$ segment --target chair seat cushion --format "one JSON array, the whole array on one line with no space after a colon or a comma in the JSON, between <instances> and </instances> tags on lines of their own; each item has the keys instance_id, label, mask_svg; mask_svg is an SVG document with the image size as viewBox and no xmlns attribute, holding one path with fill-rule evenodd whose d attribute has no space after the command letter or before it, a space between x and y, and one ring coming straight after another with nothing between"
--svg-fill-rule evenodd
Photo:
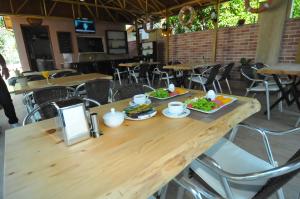
<instances>
[{"instance_id":1,"label":"chair seat cushion","mask_svg":"<svg viewBox=\"0 0 300 199\"><path fill-rule=\"evenodd\" d=\"M207 78L199 76L195 76L191 78L190 76L189 81L190 79L193 83L194 82L202 84L205 84L207 82Z\"/></svg>"},{"instance_id":2,"label":"chair seat cushion","mask_svg":"<svg viewBox=\"0 0 300 199\"><path fill-rule=\"evenodd\" d=\"M248 91L259 92L266 91L266 89L264 85L262 84L258 84L258 85L251 88L247 88ZM270 85L269 83L268 89L269 87L269 91L274 91L272 92L279 91L279 87L277 85L273 84Z\"/></svg>"},{"instance_id":3,"label":"chair seat cushion","mask_svg":"<svg viewBox=\"0 0 300 199\"><path fill-rule=\"evenodd\" d=\"M267 162L255 156L244 150L228 140L223 137L219 142L204 153L219 163L223 170L236 174L242 174L255 172L262 171L273 168L273 166ZM220 179L220 176L210 169L205 166L199 161L193 161L191 164L191 169L199 176L210 186L215 190L222 196L227 199L226 194ZM229 181L229 185L231 188L233 194L233 198L238 199L243 199L252 198L262 186L266 183L267 179L262 180L248 181L243 181L235 182Z\"/></svg>"}]
</instances>

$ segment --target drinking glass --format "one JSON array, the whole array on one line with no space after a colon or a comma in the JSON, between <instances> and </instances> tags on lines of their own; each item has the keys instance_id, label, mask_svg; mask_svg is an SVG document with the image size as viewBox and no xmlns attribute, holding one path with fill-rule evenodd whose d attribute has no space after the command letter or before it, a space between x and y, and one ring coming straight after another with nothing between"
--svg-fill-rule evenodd
<instances>
[{"instance_id":1,"label":"drinking glass","mask_svg":"<svg viewBox=\"0 0 300 199\"><path fill-rule=\"evenodd\" d=\"M42 75L45 79L46 78L48 84L50 84L49 81L49 71L42 71Z\"/></svg>"}]
</instances>

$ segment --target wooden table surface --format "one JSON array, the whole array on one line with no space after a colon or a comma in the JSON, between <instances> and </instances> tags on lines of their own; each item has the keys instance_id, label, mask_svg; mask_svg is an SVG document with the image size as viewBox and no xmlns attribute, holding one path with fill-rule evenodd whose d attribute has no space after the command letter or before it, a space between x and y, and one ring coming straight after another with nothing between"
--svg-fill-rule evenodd
<instances>
[{"instance_id":1,"label":"wooden table surface","mask_svg":"<svg viewBox=\"0 0 300 199\"><path fill-rule=\"evenodd\" d=\"M142 63L136 62L132 62L134 63L121 63L117 66L121 67L125 67L129 68L134 67L141 64ZM144 63L152 65L156 65L161 63L159 62L142 62Z\"/></svg>"},{"instance_id":2,"label":"wooden table surface","mask_svg":"<svg viewBox=\"0 0 300 199\"><path fill-rule=\"evenodd\" d=\"M112 77L111 76L98 73L90 73L88 74L84 74L73 76L62 77L53 79L49 79L50 85L49 83L48 85L46 80L42 80L32 81L28 82L28 86L24 87L23 87L18 83L16 83L12 92L16 94L20 94L26 92L32 91L38 89L47 87L52 86L71 86L78 85L87 81L95 79L112 79Z\"/></svg>"},{"instance_id":3,"label":"wooden table surface","mask_svg":"<svg viewBox=\"0 0 300 199\"><path fill-rule=\"evenodd\" d=\"M6 131L5 138L5 167L4 190L6 199L20 198L25 199L46 199L50 198L63 199L96 199L105 198L115 199L119 198L126 199L145 199L176 176L193 160L214 144L233 127L240 122L257 112L260 108L259 102L253 98L237 97L243 103L228 113L211 122L193 119L189 117L180 119L170 119L163 116L160 111L168 105L166 104L157 107L158 113L155 117L142 121L126 121L118 128L108 128L104 126L102 119L100 119L100 127L104 134L98 139L93 138L68 147L56 137L54 130L58 131L55 120L51 119ZM113 107L120 111L128 105L129 99L92 109L98 113L100 118ZM193 94L198 97L204 95L198 91Z\"/></svg>"},{"instance_id":4,"label":"wooden table surface","mask_svg":"<svg viewBox=\"0 0 300 199\"><path fill-rule=\"evenodd\" d=\"M72 69L59 69L57 70L50 70L48 71L50 76L56 73L60 72L69 71L73 72L77 72L76 70ZM24 76L35 75L42 75L42 72L40 71L36 71L32 72L27 72L23 74Z\"/></svg>"},{"instance_id":5,"label":"wooden table surface","mask_svg":"<svg viewBox=\"0 0 300 199\"><path fill-rule=\"evenodd\" d=\"M279 63L277 64L271 65L271 66L266 68L260 69L257 72L261 74L265 74L272 75L272 74L279 75L287 75L300 76L300 64L283 63Z\"/></svg>"},{"instance_id":6,"label":"wooden table surface","mask_svg":"<svg viewBox=\"0 0 300 199\"><path fill-rule=\"evenodd\" d=\"M196 68L202 68L215 65L217 63L185 63L187 64L182 64L168 65L164 66L163 69L178 70L192 70Z\"/></svg>"}]
</instances>

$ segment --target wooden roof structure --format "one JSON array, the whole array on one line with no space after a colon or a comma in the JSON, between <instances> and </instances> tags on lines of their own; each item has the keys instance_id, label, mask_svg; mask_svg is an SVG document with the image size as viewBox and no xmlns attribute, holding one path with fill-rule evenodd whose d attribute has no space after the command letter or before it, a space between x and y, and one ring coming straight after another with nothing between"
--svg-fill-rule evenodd
<instances>
[{"instance_id":1,"label":"wooden roof structure","mask_svg":"<svg viewBox=\"0 0 300 199\"><path fill-rule=\"evenodd\" d=\"M229 0L0 0L0 15L20 15L31 16L54 17L76 18L81 17L92 18L107 21L128 23L131 24L134 20L146 15L148 13L159 18L164 17L167 9L170 16L171 15L177 14L180 9L184 6L189 5L200 7L214 4L218 1L221 2Z\"/></svg>"}]
</instances>

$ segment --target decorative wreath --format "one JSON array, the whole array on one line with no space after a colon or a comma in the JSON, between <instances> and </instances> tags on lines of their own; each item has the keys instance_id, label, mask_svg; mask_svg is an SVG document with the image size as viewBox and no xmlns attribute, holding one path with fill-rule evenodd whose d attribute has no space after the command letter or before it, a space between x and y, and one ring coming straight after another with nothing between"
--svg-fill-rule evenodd
<instances>
[{"instance_id":1,"label":"decorative wreath","mask_svg":"<svg viewBox=\"0 0 300 199\"><path fill-rule=\"evenodd\" d=\"M250 5L250 0L245 0L245 6L246 10L252 13L260 13L265 11L269 8L272 3L272 0L267 0L267 2L266 2L259 6L261 7L257 8L252 8Z\"/></svg>"},{"instance_id":2,"label":"decorative wreath","mask_svg":"<svg viewBox=\"0 0 300 199\"><path fill-rule=\"evenodd\" d=\"M143 28L146 33L149 33L153 31L153 27L154 23L153 22L149 16L146 16L146 18L142 26L143 26ZM147 28L147 24L149 23L150 25L150 29Z\"/></svg>"},{"instance_id":3,"label":"decorative wreath","mask_svg":"<svg viewBox=\"0 0 300 199\"><path fill-rule=\"evenodd\" d=\"M194 8L190 6L185 6L183 7L182 7L180 11L178 16L179 20L179 21L181 24L181 25L189 27L190 26L191 26L196 16L196 14ZM186 19L189 14L189 18L187 21Z\"/></svg>"}]
</instances>

